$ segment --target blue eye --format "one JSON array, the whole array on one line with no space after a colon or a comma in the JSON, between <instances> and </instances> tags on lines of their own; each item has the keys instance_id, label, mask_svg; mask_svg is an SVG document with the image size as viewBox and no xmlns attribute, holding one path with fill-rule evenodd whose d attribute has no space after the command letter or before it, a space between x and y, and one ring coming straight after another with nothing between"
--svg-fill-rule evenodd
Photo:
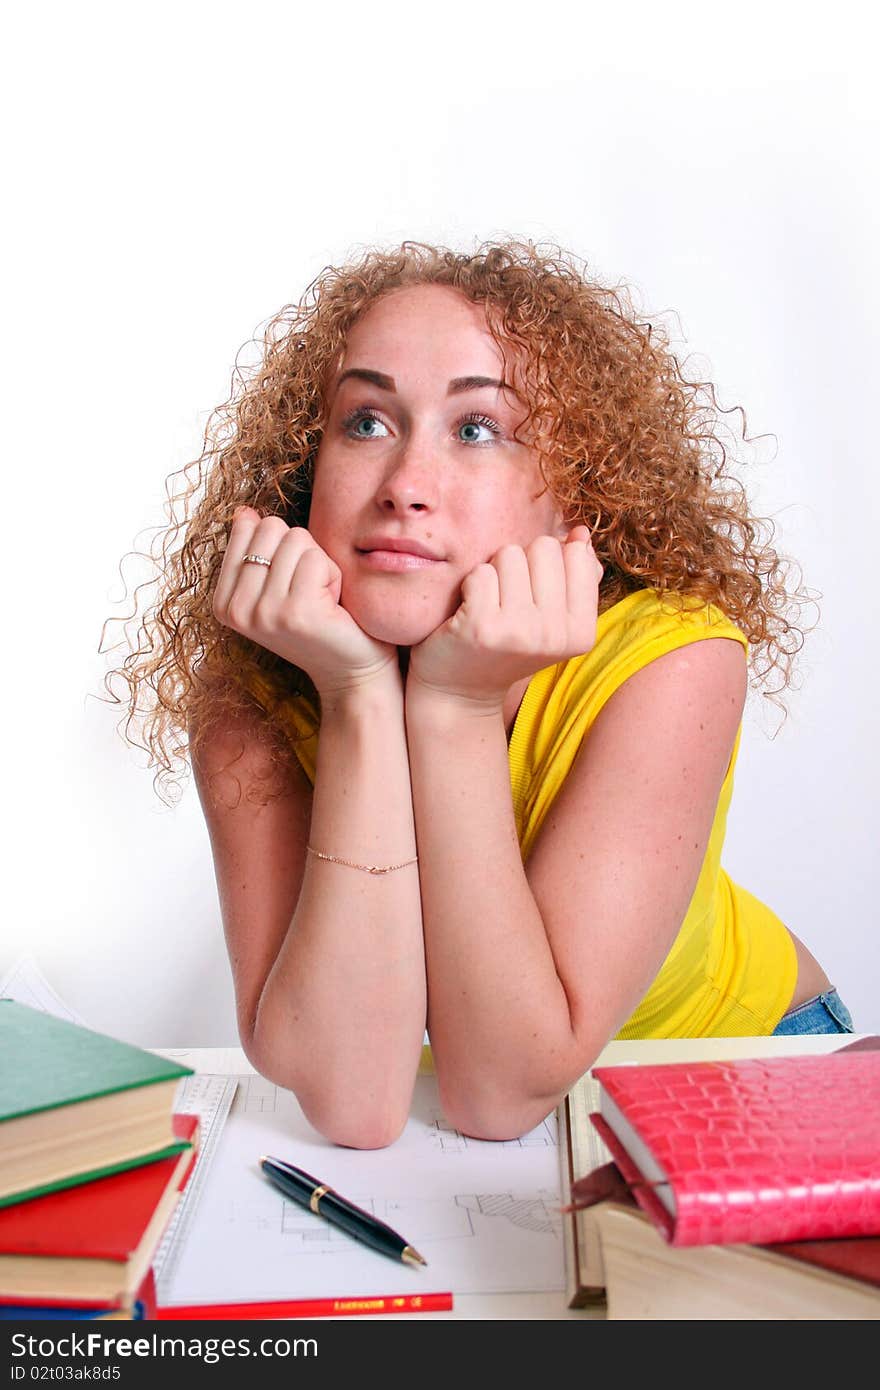
<instances>
[{"instance_id":1,"label":"blue eye","mask_svg":"<svg viewBox=\"0 0 880 1390\"><path fill-rule=\"evenodd\" d=\"M344 430L353 437L363 439L381 438L388 434L386 427L378 416L367 410L359 408L343 420L342 425Z\"/></svg>"},{"instance_id":2,"label":"blue eye","mask_svg":"<svg viewBox=\"0 0 880 1390\"><path fill-rule=\"evenodd\" d=\"M497 435L501 432L495 421L483 415L477 414L471 414L461 420L457 426L460 440L469 444L485 445L491 443L492 439L479 438L477 433L481 430L489 431L492 436Z\"/></svg>"}]
</instances>

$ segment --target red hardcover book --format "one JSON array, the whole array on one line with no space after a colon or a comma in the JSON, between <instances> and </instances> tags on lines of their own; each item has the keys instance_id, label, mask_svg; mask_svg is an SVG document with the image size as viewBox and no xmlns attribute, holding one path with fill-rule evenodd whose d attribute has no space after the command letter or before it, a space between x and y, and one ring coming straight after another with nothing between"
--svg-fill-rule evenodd
<instances>
[{"instance_id":1,"label":"red hardcover book","mask_svg":"<svg viewBox=\"0 0 880 1390\"><path fill-rule=\"evenodd\" d=\"M51 1303L34 1305L19 1303L0 1303L0 1321L63 1320L92 1321L109 1320L151 1320L157 1317L155 1281L152 1268L149 1268L133 1297L115 1305L75 1305L68 1303Z\"/></svg>"},{"instance_id":2,"label":"red hardcover book","mask_svg":"<svg viewBox=\"0 0 880 1390\"><path fill-rule=\"evenodd\" d=\"M741 1245L742 1250L765 1250L829 1273L843 1276L864 1285L880 1289L880 1237L868 1236L769 1244L765 1246ZM571 1203L563 1211L574 1211L604 1203L641 1210L632 1186L626 1182L615 1163L605 1163L574 1182L571 1188ZM635 1186L642 1180L637 1176ZM637 1171L629 1164L632 1173Z\"/></svg>"},{"instance_id":3,"label":"red hardcover book","mask_svg":"<svg viewBox=\"0 0 880 1390\"><path fill-rule=\"evenodd\" d=\"M122 1307L136 1299L148 1276L153 1255L195 1162L199 1133L198 1115L176 1114L173 1118L175 1138L190 1145L181 1153L0 1209L0 1304L21 1306Z\"/></svg>"},{"instance_id":4,"label":"red hardcover book","mask_svg":"<svg viewBox=\"0 0 880 1390\"><path fill-rule=\"evenodd\" d=\"M880 1051L845 1049L830 1054L593 1068L601 1089L600 1112L590 1116L637 1201L672 1245L766 1244L880 1236Z\"/></svg>"}]
</instances>

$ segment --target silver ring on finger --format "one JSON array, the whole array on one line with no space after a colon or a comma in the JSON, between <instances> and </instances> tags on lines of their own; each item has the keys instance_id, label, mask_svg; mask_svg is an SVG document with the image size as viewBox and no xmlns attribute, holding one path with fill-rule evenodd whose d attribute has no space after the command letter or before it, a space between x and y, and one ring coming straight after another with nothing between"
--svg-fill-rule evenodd
<instances>
[{"instance_id":1,"label":"silver ring on finger","mask_svg":"<svg viewBox=\"0 0 880 1390\"><path fill-rule=\"evenodd\" d=\"M242 563L252 563L262 565L267 567L271 567L271 560L263 556L256 553L250 553L243 556Z\"/></svg>"}]
</instances>

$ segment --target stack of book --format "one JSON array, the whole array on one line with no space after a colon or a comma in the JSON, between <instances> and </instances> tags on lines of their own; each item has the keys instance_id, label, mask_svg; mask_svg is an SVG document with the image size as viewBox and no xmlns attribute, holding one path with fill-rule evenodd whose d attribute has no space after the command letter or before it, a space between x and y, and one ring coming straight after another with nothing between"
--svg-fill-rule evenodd
<instances>
[{"instance_id":1,"label":"stack of book","mask_svg":"<svg viewBox=\"0 0 880 1390\"><path fill-rule=\"evenodd\" d=\"M604 1300L610 1319L880 1319L880 1039L868 1038L825 1055L596 1067L577 1086L560 1109L569 1304L576 1307Z\"/></svg>"},{"instance_id":2,"label":"stack of book","mask_svg":"<svg viewBox=\"0 0 880 1390\"><path fill-rule=\"evenodd\" d=\"M199 1136L198 1116L173 1113L178 1084L192 1069L137 1047L7 999L0 999L0 1318L141 1318L156 1313L151 1262L195 1161Z\"/></svg>"}]
</instances>

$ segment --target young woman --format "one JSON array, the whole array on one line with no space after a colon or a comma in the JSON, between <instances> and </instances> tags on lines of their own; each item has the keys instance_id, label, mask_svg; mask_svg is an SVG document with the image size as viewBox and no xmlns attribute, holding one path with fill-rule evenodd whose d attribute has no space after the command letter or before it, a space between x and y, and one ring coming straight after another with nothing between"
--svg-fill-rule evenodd
<instances>
[{"instance_id":1,"label":"young woman","mask_svg":"<svg viewBox=\"0 0 880 1390\"><path fill-rule=\"evenodd\" d=\"M180 549L166 558L163 592L126 667L133 714L145 684L156 693L148 746L168 772L171 731L185 732L211 841L243 1047L260 1072L294 1091L315 1128L341 1144L374 1148L392 1142L406 1121L426 1027L447 1118L467 1134L501 1141L530 1130L613 1038L852 1030L851 1020L820 964L772 911L725 875L720 860L750 662L757 679L784 685L800 636L783 566L727 470L712 387L686 382L662 332L639 320L621 295L592 282L571 257L511 240L468 254L409 243L323 274L300 304L272 321L262 363L214 424L187 499L204 483Z\"/></svg>"}]
</instances>

